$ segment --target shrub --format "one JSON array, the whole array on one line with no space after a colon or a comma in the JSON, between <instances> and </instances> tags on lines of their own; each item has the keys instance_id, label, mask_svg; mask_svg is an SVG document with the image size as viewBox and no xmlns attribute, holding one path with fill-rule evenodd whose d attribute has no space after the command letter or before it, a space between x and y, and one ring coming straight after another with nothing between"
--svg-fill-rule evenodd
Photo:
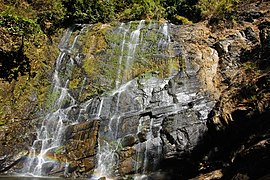
<instances>
[{"instance_id":1,"label":"shrub","mask_svg":"<svg viewBox=\"0 0 270 180\"><path fill-rule=\"evenodd\" d=\"M239 2L241 0L199 0L199 2L197 6L197 8L201 10L202 16L207 19L207 18L214 17L221 20L225 19L229 19L231 18L231 14Z\"/></svg>"},{"instance_id":2,"label":"shrub","mask_svg":"<svg viewBox=\"0 0 270 180\"><path fill-rule=\"evenodd\" d=\"M198 22L201 18L201 13L200 9L196 6L198 2L198 0L162 0L161 3L161 4L165 9L165 18L166 18L176 24L181 24L185 23L182 21L185 19L181 18L179 21L179 17L185 17L188 21L190 20L194 22Z\"/></svg>"},{"instance_id":3,"label":"shrub","mask_svg":"<svg viewBox=\"0 0 270 180\"><path fill-rule=\"evenodd\" d=\"M41 0L37 0L33 1L28 0L30 5L36 13L36 16L37 22L40 26L42 30L45 34L50 35L54 34L54 33L59 26L61 26L63 19L65 18L66 12L65 8L63 6L61 1L59 0L45 0L47 1Z\"/></svg>"},{"instance_id":4,"label":"shrub","mask_svg":"<svg viewBox=\"0 0 270 180\"><path fill-rule=\"evenodd\" d=\"M31 19L26 18L21 16L16 15L9 11L5 11L0 14L0 26L5 29L6 29L9 34L17 36L23 36L24 38L28 38L34 34L40 31L40 27L39 26L36 22Z\"/></svg>"},{"instance_id":5,"label":"shrub","mask_svg":"<svg viewBox=\"0 0 270 180\"><path fill-rule=\"evenodd\" d=\"M68 26L71 23L90 23L103 22L107 22L113 19L114 15L114 10L113 1L99 0L90 1L78 0L62 0L62 4L66 9L67 15L64 20L64 24Z\"/></svg>"}]
</instances>

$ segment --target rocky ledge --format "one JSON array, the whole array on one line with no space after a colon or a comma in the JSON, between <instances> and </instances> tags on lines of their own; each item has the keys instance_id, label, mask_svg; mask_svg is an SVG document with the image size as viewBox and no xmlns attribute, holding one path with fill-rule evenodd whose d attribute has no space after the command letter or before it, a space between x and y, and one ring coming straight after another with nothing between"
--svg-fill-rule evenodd
<instances>
[{"instance_id":1,"label":"rocky ledge","mask_svg":"<svg viewBox=\"0 0 270 180\"><path fill-rule=\"evenodd\" d=\"M270 92L270 75L269 71L270 53L270 31L269 2L265 1L261 3L252 3L252 8L248 9L244 4L238 10L239 18L236 24L229 28L224 24L217 27L213 26L207 22L203 22L191 25L171 26L175 55L180 56L186 66L171 78L161 79L155 76L156 72L136 78L118 90L106 96L94 98L86 111L88 121L69 126L66 130L64 144L56 155L60 163L56 169L50 169L53 175L59 175L69 177L90 177L94 169L100 167L103 172L105 167L106 176L113 176L122 179L136 176L136 174L147 174L149 179L221 179L268 179L270 172L270 138L269 108ZM0 135L5 154L1 153L0 162L1 160L0 172L14 172L14 165L21 161L26 154L13 155L19 152L10 147L22 147L21 144L31 145L30 140L14 145L10 143L5 145L8 129ZM98 120L94 120L99 109L102 109ZM4 156L9 149L11 153L9 157ZM68 162L68 169L62 166ZM106 149L98 149L101 145Z\"/></svg>"}]
</instances>

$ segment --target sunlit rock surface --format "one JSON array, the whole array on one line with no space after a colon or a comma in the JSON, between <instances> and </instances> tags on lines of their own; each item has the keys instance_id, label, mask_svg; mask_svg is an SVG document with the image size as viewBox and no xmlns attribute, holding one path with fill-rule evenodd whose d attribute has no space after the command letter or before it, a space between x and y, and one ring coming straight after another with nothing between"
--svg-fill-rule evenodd
<instances>
[{"instance_id":1,"label":"sunlit rock surface","mask_svg":"<svg viewBox=\"0 0 270 180\"><path fill-rule=\"evenodd\" d=\"M20 168L26 154L35 159L31 167L34 171L26 171L35 175L35 171L44 175L68 177L110 178L119 179L131 178L138 179L176 179L201 178L256 179L269 174L269 111L269 36L269 21L266 10L259 13L260 4L238 17L240 23L231 29L211 26L205 22L189 25L176 26L169 23L161 24L144 21L129 23L121 23L116 27L105 25L79 25L73 30L67 30L65 36L69 36L68 40L61 41L60 46L61 52L53 73L52 92L58 92L53 95L54 101L51 115L47 115L40 125L45 129L51 127L60 127L61 131L50 132L46 135L56 134L58 138L44 138L37 132L31 140L35 154L25 151L26 147L18 145L23 151L17 152L3 142L12 141L6 130L1 132L0 139L5 151L12 151L12 155L1 154L1 172L13 172ZM42 143L49 145L42 149ZM30 164L28 159L25 164Z\"/></svg>"}]
</instances>

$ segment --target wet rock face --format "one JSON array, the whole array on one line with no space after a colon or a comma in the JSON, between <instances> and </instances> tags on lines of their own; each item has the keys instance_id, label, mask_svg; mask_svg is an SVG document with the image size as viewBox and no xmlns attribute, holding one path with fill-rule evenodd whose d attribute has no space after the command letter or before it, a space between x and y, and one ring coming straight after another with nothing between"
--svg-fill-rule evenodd
<instances>
[{"instance_id":1,"label":"wet rock face","mask_svg":"<svg viewBox=\"0 0 270 180\"><path fill-rule=\"evenodd\" d=\"M63 167L62 176L69 177L84 177L91 174L96 165L95 161L95 157L97 152L97 146L99 123L98 119L77 124L68 126L65 131L64 144L61 148L62 152L59 153L59 159L65 163L66 163L66 167ZM50 174L55 174L53 172Z\"/></svg>"},{"instance_id":2,"label":"wet rock face","mask_svg":"<svg viewBox=\"0 0 270 180\"><path fill-rule=\"evenodd\" d=\"M163 143L164 142L165 142L163 148L163 153L166 158L184 157L189 152L190 152L197 146L201 143L200 140L201 136L207 131L207 127L205 126L205 122L201 121L201 122L197 120L200 118L196 112L195 112L191 110L186 110L188 111L183 111L176 115L172 115L165 118L162 125L162 133L161 131Z\"/></svg>"},{"instance_id":3,"label":"wet rock face","mask_svg":"<svg viewBox=\"0 0 270 180\"><path fill-rule=\"evenodd\" d=\"M93 170L95 166L95 156L97 152L97 146L99 123L99 121L95 120L83 123L77 125L69 126L66 131L68 132L69 136L66 137L65 149L67 157L67 161L69 162L67 176L71 176L73 177L77 175L78 176L82 175L83 176ZM76 169L73 168L75 167Z\"/></svg>"},{"instance_id":4,"label":"wet rock face","mask_svg":"<svg viewBox=\"0 0 270 180\"><path fill-rule=\"evenodd\" d=\"M243 63L250 62L254 59L259 61L260 70L264 71L269 62L270 42L269 22L265 22L258 25L243 25L237 29L225 30L221 33L214 33L202 23L190 26L180 26L170 25L171 32L169 45L173 48L169 54L173 57L179 57L179 71L173 73L168 77L163 79L157 76L158 72L150 72L143 74L123 84L117 89L102 96L97 96L79 105L73 106L68 116L72 120L78 119L78 124L69 126L65 129L62 145L56 152L51 152L59 161L58 165L47 164L45 168L48 174L69 177L83 177L90 176L95 169L104 176L115 178L121 178L131 176L135 174L150 174L149 178L154 177L166 179L183 179L199 172L198 167L204 172L216 171L201 177L216 176L224 176L219 169L232 165L234 172L238 173L237 168L244 164L243 158L247 158L251 161L255 161L259 153L269 154L269 140L264 138L269 138L269 122L264 124L256 131L264 130L260 135L259 140L251 136L257 132L248 133L242 130L246 127L250 128L256 126L254 122L240 128L243 121L230 126L228 131L219 132L234 120L248 119L247 115L258 115L253 117L258 118L260 113L269 109L269 72L260 75L250 69L243 69ZM7 169L6 157L2 156L0 160L3 164L0 168ZM252 141L247 144L242 142L246 133ZM262 164L252 166L250 164L245 166L246 171L250 171L250 167L260 167ZM160 170L160 174L154 175L150 173ZM161 53L156 59L161 60ZM231 141L235 146L231 147ZM229 138L227 134L231 134Z\"/></svg>"},{"instance_id":5,"label":"wet rock face","mask_svg":"<svg viewBox=\"0 0 270 180\"><path fill-rule=\"evenodd\" d=\"M104 97L101 115L101 125L99 133L99 138L108 143L115 144L106 147L115 153L113 153L116 158L114 161L119 163L113 163L106 166L114 166L110 173L114 175L122 177L129 174L140 173L148 173L160 168L161 160L174 158L177 159L188 158L193 150L200 144L201 137L207 130L206 122L208 114L215 103L211 99L207 93L201 90L201 85L191 64L188 64L187 70L178 74L174 77L163 80L155 77L131 80L124 88L119 91L115 92L112 96ZM100 158L103 154L105 158L100 160L106 161L105 157L106 151L101 152Z\"/></svg>"},{"instance_id":6,"label":"wet rock face","mask_svg":"<svg viewBox=\"0 0 270 180\"><path fill-rule=\"evenodd\" d=\"M70 126L65 130L63 152L59 152L58 159L68 164L65 169L62 164L60 170L48 169L52 175L57 175L58 172L62 170L62 175L69 177L81 177L89 175L94 168L103 175L115 178L138 173L143 174L148 174L161 168L160 163L167 159L177 159L175 160L187 159L191 156L191 152L201 143L201 137L207 129L206 123L208 115L215 103L213 99L205 89L200 79L201 67L207 69L217 62L217 54L215 50L203 51L200 56L195 55L198 52L188 53L195 46L187 46L182 37L175 36L178 32L176 26L171 25L174 32L172 37L167 38L171 40L168 46L172 47L170 54L171 57L179 57L180 68L178 72L174 72L167 78L162 79L158 76L158 72L150 72L143 74L124 84L109 94L102 97L95 97L84 103L82 111L76 111L76 106L70 115L78 118L79 124ZM209 62L205 68L200 59L203 53L212 54L210 58L203 57ZM209 69L212 73L208 81L210 83L216 74L216 67ZM100 126L99 130L97 121L85 121L88 119L94 119L98 117L100 122ZM159 57L159 61L167 61ZM98 154L96 149L95 149L98 142Z\"/></svg>"},{"instance_id":7,"label":"wet rock face","mask_svg":"<svg viewBox=\"0 0 270 180\"><path fill-rule=\"evenodd\" d=\"M63 135L64 135L62 145L55 150L51 150L46 153L48 157L53 157L54 160L47 162L42 165L42 171L45 175L62 177L69 178L69 177L78 178L87 177L91 175L96 165L96 159L95 157L97 153L98 137L99 124L100 124L99 120L91 120L78 124L67 126Z\"/></svg>"}]
</instances>

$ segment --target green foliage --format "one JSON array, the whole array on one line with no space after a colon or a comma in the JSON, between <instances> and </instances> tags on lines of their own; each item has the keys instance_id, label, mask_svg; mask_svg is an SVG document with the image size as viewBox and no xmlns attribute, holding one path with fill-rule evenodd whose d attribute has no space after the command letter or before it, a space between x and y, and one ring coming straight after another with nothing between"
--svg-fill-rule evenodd
<instances>
[{"instance_id":1,"label":"green foliage","mask_svg":"<svg viewBox=\"0 0 270 180\"><path fill-rule=\"evenodd\" d=\"M59 0L45 0L47 1L41 0L36 0L34 1L30 1L29 3L35 11L37 14L37 22L40 26L43 32L48 35L52 35L61 25L63 20L64 19L66 14L66 10L63 6L61 1Z\"/></svg>"},{"instance_id":2,"label":"green foliage","mask_svg":"<svg viewBox=\"0 0 270 180\"><path fill-rule=\"evenodd\" d=\"M28 41L33 41L35 34L40 33L40 28L33 20L17 15L10 11L5 11L0 14L0 30L5 33L0 35L6 43L0 49L0 78L10 81L15 80L21 75L30 74L30 62L28 57L24 53L24 43ZM9 40L11 37L12 41Z\"/></svg>"},{"instance_id":3,"label":"green foliage","mask_svg":"<svg viewBox=\"0 0 270 180\"><path fill-rule=\"evenodd\" d=\"M103 22L107 22L113 19L114 11L114 7L112 4L113 1L101 0L88 1L82 0L63 0L62 3L63 5L66 9L67 14L66 15L67 18L64 19L64 24L69 25L70 25L70 22L75 23L88 23Z\"/></svg>"},{"instance_id":4,"label":"green foliage","mask_svg":"<svg viewBox=\"0 0 270 180\"><path fill-rule=\"evenodd\" d=\"M146 0L133 0L129 3L125 3L123 8L119 8L122 9L123 9L123 11L119 13L120 19L126 20L130 20L149 19L157 19L161 18L164 13L164 8L161 6L160 1Z\"/></svg>"},{"instance_id":5,"label":"green foliage","mask_svg":"<svg viewBox=\"0 0 270 180\"><path fill-rule=\"evenodd\" d=\"M176 15L175 18L177 21L182 22L182 24L187 24L188 25L192 24L192 21L190 21L186 18L185 17Z\"/></svg>"},{"instance_id":6,"label":"green foliage","mask_svg":"<svg viewBox=\"0 0 270 180\"><path fill-rule=\"evenodd\" d=\"M208 18L212 17L214 19L218 19L223 20L227 19L230 20L234 17L232 15L233 11L237 6L237 4L241 1L239 0L199 0L199 3L197 4L197 8L201 10L202 15L204 18Z\"/></svg>"},{"instance_id":7,"label":"green foliage","mask_svg":"<svg viewBox=\"0 0 270 180\"><path fill-rule=\"evenodd\" d=\"M114 0L95 0L91 1L81 0L23 0L19 2L18 0L10 0L5 2L0 7L0 9L14 9L15 14L19 14L37 23L47 35L51 35L60 27L66 27L76 23L85 23L110 22L114 20L122 20L127 21L145 19L154 19L158 20L164 18L169 20L172 22L180 24L186 23L190 21L197 22L203 17L218 16L218 18L223 18L234 9L235 5L241 0L130 0L126 1Z\"/></svg>"},{"instance_id":8,"label":"green foliage","mask_svg":"<svg viewBox=\"0 0 270 180\"><path fill-rule=\"evenodd\" d=\"M36 24L36 22L31 19L30 19L20 16L17 15L12 12L8 11L5 11L0 14L0 26L6 29L9 34L17 36L22 36L26 38L28 38L32 35L36 33L40 32L40 28L38 24Z\"/></svg>"},{"instance_id":9,"label":"green foliage","mask_svg":"<svg viewBox=\"0 0 270 180\"><path fill-rule=\"evenodd\" d=\"M184 17L194 22L198 22L201 18L201 14L200 9L196 6L198 2L198 0L162 0L161 3L162 5L165 9L165 18L172 21L173 23L178 24L184 24L183 20L185 21L187 20L179 18L180 16Z\"/></svg>"}]
</instances>

